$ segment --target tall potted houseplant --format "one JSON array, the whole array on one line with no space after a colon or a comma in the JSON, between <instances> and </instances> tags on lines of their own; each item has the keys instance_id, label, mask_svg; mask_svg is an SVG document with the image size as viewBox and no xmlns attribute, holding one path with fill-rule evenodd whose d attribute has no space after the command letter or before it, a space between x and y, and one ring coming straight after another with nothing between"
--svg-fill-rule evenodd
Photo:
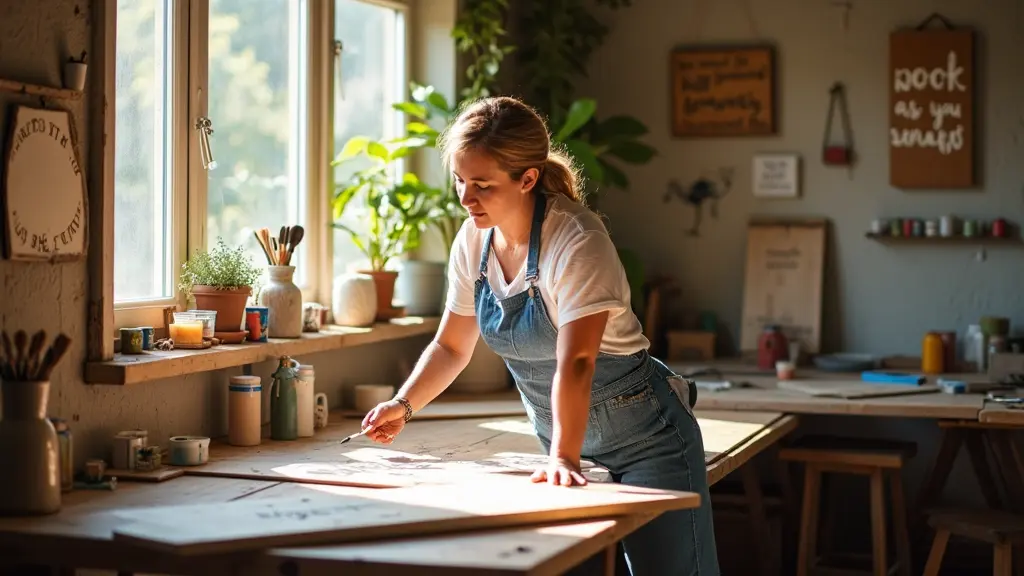
<instances>
[{"instance_id":1,"label":"tall potted houseplant","mask_svg":"<svg viewBox=\"0 0 1024 576\"><path fill-rule=\"evenodd\" d=\"M333 227L347 232L355 245L368 261L368 269L358 271L373 278L377 292L377 319L382 320L393 316L393 296L398 272L386 268L393 259L419 246L422 231L433 214L433 199L439 194L439 190L423 183L413 174L407 173L399 178L392 177L394 161L409 154L410 148L394 142L379 142L359 135L347 141L341 152L332 164L336 166L361 158L369 161L369 166L356 171L346 180L337 185L332 203L334 222ZM354 207L365 209L367 215L359 220L366 225L365 230L357 230L341 222L341 216Z\"/></svg>"},{"instance_id":2,"label":"tall potted houseplant","mask_svg":"<svg viewBox=\"0 0 1024 576\"><path fill-rule=\"evenodd\" d=\"M236 332L240 330L246 304L261 275L261 269L253 263L248 253L241 247L230 248L219 237L216 246L206 251L197 250L182 266L179 282L179 288L187 299L194 299L197 309L216 311L215 330L219 332Z\"/></svg>"}]
</instances>

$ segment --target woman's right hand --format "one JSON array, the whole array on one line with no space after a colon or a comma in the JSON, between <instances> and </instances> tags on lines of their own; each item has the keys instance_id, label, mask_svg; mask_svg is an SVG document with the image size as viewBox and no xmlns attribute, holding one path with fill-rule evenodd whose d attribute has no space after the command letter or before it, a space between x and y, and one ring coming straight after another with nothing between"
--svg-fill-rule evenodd
<instances>
[{"instance_id":1,"label":"woman's right hand","mask_svg":"<svg viewBox=\"0 0 1024 576\"><path fill-rule=\"evenodd\" d=\"M381 403L367 413L362 422L362 429L372 428L365 436L376 442L390 445L405 426L405 406L396 400L390 400Z\"/></svg>"}]
</instances>

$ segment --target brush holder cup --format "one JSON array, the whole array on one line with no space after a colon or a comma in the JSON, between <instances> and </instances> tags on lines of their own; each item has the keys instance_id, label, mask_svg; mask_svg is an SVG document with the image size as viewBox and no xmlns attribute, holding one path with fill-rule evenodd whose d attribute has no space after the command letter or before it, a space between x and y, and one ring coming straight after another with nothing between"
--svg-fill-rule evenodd
<instances>
[{"instance_id":1,"label":"brush holder cup","mask_svg":"<svg viewBox=\"0 0 1024 576\"><path fill-rule=\"evenodd\" d=\"M293 281L295 266L268 266L269 282L260 292L260 304L268 309L268 325L267 330L269 338L301 338L303 325L302 293Z\"/></svg>"},{"instance_id":2,"label":"brush holder cup","mask_svg":"<svg viewBox=\"0 0 1024 576\"><path fill-rule=\"evenodd\" d=\"M2 409L0 420L0 516L20 516L50 514L58 512L61 506L60 444L54 427L46 416L50 386L50 381L3 381L0 385L0 402Z\"/></svg>"}]
</instances>

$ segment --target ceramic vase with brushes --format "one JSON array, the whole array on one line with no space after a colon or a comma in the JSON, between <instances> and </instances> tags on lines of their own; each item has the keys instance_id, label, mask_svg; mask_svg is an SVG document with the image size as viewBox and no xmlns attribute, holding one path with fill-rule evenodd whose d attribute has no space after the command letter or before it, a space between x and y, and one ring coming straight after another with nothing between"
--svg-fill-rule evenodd
<instances>
[{"instance_id":1,"label":"ceramic vase with brushes","mask_svg":"<svg viewBox=\"0 0 1024 576\"><path fill-rule=\"evenodd\" d=\"M303 318L303 304L301 291L294 282L295 267L291 263L295 249L304 236L304 229L300 226L282 226L277 237L271 237L266 227L255 234L268 262L269 283L260 291L259 304L268 309L268 338L298 338L302 336Z\"/></svg>"},{"instance_id":2,"label":"ceramic vase with brushes","mask_svg":"<svg viewBox=\"0 0 1024 576\"><path fill-rule=\"evenodd\" d=\"M47 415L51 372L69 348L70 339L63 334L57 336L43 355L46 336L44 331L36 332L26 350L28 338L24 331L18 331L12 340L5 331L1 334L4 357L0 363L0 402L2 409L0 420L0 493L0 515L7 516L50 514L58 512L61 506L60 448L57 434Z\"/></svg>"}]
</instances>

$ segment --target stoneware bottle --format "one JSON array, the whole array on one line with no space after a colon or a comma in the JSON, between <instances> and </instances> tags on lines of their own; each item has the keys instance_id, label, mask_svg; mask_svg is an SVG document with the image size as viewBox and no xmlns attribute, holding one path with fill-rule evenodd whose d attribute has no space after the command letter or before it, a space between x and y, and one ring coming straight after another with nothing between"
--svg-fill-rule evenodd
<instances>
[{"instance_id":1,"label":"stoneware bottle","mask_svg":"<svg viewBox=\"0 0 1024 576\"><path fill-rule=\"evenodd\" d=\"M58 512L61 506L60 445L55 429L46 415L50 385L50 381L4 381L0 386L2 413L0 420L0 499L0 516L48 514Z\"/></svg>"},{"instance_id":2,"label":"stoneware bottle","mask_svg":"<svg viewBox=\"0 0 1024 576\"><path fill-rule=\"evenodd\" d=\"M293 281L295 266L268 266L269 282L260 292L260 304L268 308L268 325L267 330L269 338L299 338L302 333L302 292Z\"/></svg>"},{"instance_id":3,"label":"stoneware bottle","mask_svg":"<svg viewBox=\"0 0 1024 576\"><path fill-rule=\"evenodd\" d=\"M271 415L271 439L276 440L295 440L298 436L298 421L297 392L296 385L298 362L287 356L280 356L278 369L272 374L272 381L270 393Z\"/></svg>"}]
</instances>

